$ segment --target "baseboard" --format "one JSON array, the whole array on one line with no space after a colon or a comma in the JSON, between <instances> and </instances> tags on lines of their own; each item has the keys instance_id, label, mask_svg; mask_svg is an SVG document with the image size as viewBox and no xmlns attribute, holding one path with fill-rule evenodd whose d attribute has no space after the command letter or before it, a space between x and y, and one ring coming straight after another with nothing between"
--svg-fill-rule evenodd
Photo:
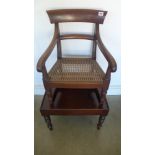
<instances>
[{"instance_id":1,"label":"baseboard","mask_svg":"<svg viewBox=\"0 0 155 155\"><path fill-rule=\"evenodd\" d=\"M119 85L111 85L109 88L108 92L106 93L109 95L120 95L121 93L121 86ZM44 85L37 85L37 83L34 87L34 94L37 95L43 95L45 91L45 90L43 86Z\"/></svg>"}]
</instances>

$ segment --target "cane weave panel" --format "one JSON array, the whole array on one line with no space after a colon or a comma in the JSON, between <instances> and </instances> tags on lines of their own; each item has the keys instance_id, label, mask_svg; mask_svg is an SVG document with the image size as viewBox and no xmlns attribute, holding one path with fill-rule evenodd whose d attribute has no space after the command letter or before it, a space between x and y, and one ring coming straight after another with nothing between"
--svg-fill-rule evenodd
<instances>
[{"instance_id":1,"label":"cane weave panel","mask_svg":"<svg viewBox=\"0 0 155 155\"><path fill-rule=\"evenodd\" d=\"M64 58L62 59L58 59L57 61L49 72L50 81L53 82L62 82L67 83L71 82L86 83L97 83L101 84L103 83L103 79L105 76L105 74L100 67L96 61L89 58Z\"/></svg>"}]
</instances>

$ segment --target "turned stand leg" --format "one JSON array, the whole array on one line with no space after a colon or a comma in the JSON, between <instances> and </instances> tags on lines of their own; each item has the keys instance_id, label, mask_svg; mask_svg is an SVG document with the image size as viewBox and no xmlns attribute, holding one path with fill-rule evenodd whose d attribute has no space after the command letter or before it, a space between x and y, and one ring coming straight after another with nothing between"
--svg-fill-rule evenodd
<instances>
[{"instance_id":1,"label":"turned stand leg","mask_svg":"<svg viewBox=\"0 0 155 155\"><path fill-rule=\"evenodd\" d=\"M53 98L52 94L52 90L46 90L46 93L48 97L49 104L52 105L52 98Z\"/></svg>"},{"instance_id":2,"label":"turned stand leg","mask_svg":"<svg viewBox=\"0 0 155 155\"><path fill-rule=\"evenodd\" d=\"M51 121L50 116L44 116L44 118L48 128L51 130L53 129Z\"/></svg>"},{"instance_id":3,"label":"turned stand leg","mask_svg":"<svg viewBox=\"0 0 155 155\"><path fill-rule=\"evenodd\" d=\"M104 121L105 120L105 116L101 115L100 114L97 126L97 129L100 129L101 128Z\"/></svg>"},{"instance_id":4,"label":"turned stand leg","mask_svg":"<svg viewBox=\"0 0 155 155\"><path fill-rule=\"evenodd\" d=\"M105 102L106 98L106 91L102 88L100 96L100 101L99 108L102 108L103 105L106 101Z\"/></svg>"}]
</instances>

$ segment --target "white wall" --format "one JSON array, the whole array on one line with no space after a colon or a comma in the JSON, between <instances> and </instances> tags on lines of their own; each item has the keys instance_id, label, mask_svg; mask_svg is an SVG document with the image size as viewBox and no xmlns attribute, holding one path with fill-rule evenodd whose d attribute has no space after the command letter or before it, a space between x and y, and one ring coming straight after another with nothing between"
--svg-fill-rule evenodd
<instances>
[{"instance_id":1,"label":"white wall","mask_svg":"<svg viewBox=\"0 0 155 155\"><path fill-rule=\"evenodd\" d=\"M101 36L103 41L107 48L115 58L118 66L118 69L116 73L112 74L112 78L108 94L112 95L116 95L120 94L121 82L120 84L121 60L121 17L121 0L35 0L35 26L34 30L35 34L34 43L35 44L34 55L35 60L34 61L34 77L35 75L34 82L35 94L43 94L44 90L42 82L42 75L36 71L36 64L40 56L44 52L52 38L53 30L54 27L50 23L47 15L45 10L52 9L76 8L82 8L99 9L108 11L106 18L103 25L101 23L100 30ZM70 41L62 41L62 45L63 53L67 55L68 54L82 54L86 55L90 54L91 45L91 41L68 40ZM61 25L60 27L63 32L81 32L90 33L92 32L93 24L85 23L66 23ZM103 69L105 70L107 63L103 57L99 50L97 52L97 60ZM57 55L56 54L56 48L48 60L46 65L49 70L49 66L53 65L56 60Z\"/></svg>"}]
</instances>

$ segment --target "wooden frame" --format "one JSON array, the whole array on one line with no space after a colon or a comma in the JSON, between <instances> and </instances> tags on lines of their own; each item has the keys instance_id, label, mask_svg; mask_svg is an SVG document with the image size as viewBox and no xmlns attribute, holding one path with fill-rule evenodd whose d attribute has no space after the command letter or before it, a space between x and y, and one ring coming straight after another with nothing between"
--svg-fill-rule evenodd
<instances>
[{"instance_id":1,"label":"wooden frame","mask_svg":"<svg viewBox=\"0 0 155 155\"><path fill-rule=\"evenodd\" d=\"M56 88L61 88L80 89L97 89L95 90L101 89L99 97L100 97L100 108L101 106L102 108L103 104L107 103L106 96L107 90L108 90L111 78L111 73L116 71L117 67L116 62L112 55L110 53L106 48L101 39L99 31L99 24L103 24L107 11L98 10L82 9L65 9L63 10L48 10L47 13L49 17L51 23L56 25L55 26L54 35L52 40L50 44L46 50L40 58L37 64L37 70L38 72L42 72L43 76L43 82L45 87L46 93L44 93L48 96L48 100L51 105L52 105L54 92L53 94L51 89ZM52 52L55 46L57 45L57 59L59 60L63 59L62 56L61 44L61 40L65 40L66 39L82 39L89 40L93 41L92 57L91 59L95 61L96 59L96 47L98 46L103 55L107 61L108 62L108 66L104 77L103 83L95 83L89 82L83 83L69 82L71 83L59 82L55 83L51 82L50 78L45 65L46 61ZM85 22L94 23L95 25L95 30L94 35L76 34L65 34L61 35L60 32L59 27L59 23L63 23L61 22ZM101 126L102 122L102 116L100 116L99 121L98 127ZM46 122L50 122L50 119L45 118Z\"/></svg>"}]
</instances>

